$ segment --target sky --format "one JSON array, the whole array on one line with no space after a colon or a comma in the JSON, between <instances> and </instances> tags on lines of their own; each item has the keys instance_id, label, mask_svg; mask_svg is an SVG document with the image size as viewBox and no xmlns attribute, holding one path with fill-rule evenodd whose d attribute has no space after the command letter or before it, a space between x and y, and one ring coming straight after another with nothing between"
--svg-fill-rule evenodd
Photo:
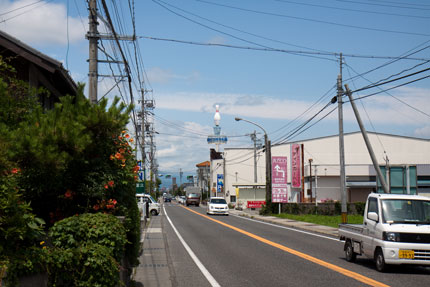
<instances>
[{"instance_id":1,"label":"sky","mask_svg":"<svg viewBox=\"0 0 430 287\"><path fill-rule=\"evenodd\" d=\"M284 0L128 0L106 0L117 34L133 35L133 18L136 42L120 41L130 65L134 81L134 98L138 97L140 88L144 88L146 98L155 100L155 108L147 119L154 123L156 151L160 174L177 174L182 170L184 183L187 175L195 175L196 164L209 160L209 149L215 147L206 143L207 136L213 133L215 105L220 105L222 133L228 137L228 143L221 147L249 147L253 145L249 134L256 130L260 139L264 133L257 127L245 122L235 122L234 117L240 117L256 123L264 128L273 144L338 134L338 106L329 102L336 94L336 83L340 70L340 53L342 53L342 80L353 92L356 103L368 131L430 139L430 72L425 69L430 69L430 2L423 0L325 0L288 1ZM0 0L0 29L62 63L76 82L88 83L88 41L85 37L88 30L88 15L87 0L42 0ZM125 102L130 103L130 96L123 81L114 89L114 78L99 77L98 98L105 97L109 99L122 95ZM359 131L350 103L343 104L344 132ZM112 41L104 40L99 47L118 59L119 53ZM99 63L99 75L112 74L108 64ZM362 89L373 83L381 83L394 80L374 88ZM106 24L100 20L99 31L106 32ZM101 15L105 16L101 1L97 2ZM302 129L295 129L311 119ZM99 50L100 59L105 55Z\"/></svg>"}]
</instances>

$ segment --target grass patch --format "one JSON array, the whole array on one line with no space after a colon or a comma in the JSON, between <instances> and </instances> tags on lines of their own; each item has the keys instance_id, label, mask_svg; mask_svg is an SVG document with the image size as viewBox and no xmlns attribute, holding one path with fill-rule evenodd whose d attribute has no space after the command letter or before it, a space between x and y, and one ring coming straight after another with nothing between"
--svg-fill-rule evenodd
<instances>
[{"instance_id":1,"label":"grass patch","mask_svg":"<svg viewBox=\"0 0 430 287\"><path fill-rule=\"evenodd\" d=\"M338 226L341 222L341 216L339 215L334 216L322 215L315 215L311 214L301 215L289 214L284 213L280 214L274 214L272 215L281 218L285 218L293 220L306 222L333 227L337 228ZM348 215L348 223L353 224L362 224L363 222L363 216L359 215Z\"/></svg>"}]
</instances>

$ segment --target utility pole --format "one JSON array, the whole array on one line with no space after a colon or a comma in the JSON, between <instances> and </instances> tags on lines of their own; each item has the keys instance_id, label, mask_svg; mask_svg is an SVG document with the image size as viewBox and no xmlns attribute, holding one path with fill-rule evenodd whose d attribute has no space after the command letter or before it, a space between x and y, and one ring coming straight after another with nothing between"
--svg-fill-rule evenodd
<instances>
[{"instance_id":1,"label":"utility pole","mask_svg":"<svg viewBox=\"0 0 430 287\"><path fill-rule=\"evenodd\" d=\"M254 183L257 183L257 142L256 144L257 139L256 134L256 132L255 129L253 134L250 134L251 139L254 143Z\"/></svg>"},{"instance_id":2,"label":"utility pole","mask_svg":"<svg viewBox=\"0 0 430 287\"><path fill-rule=\"evenodd\" d=\"M342 53L340 53L340 73L337 80L337 93L338 109L339 131L339 145L340 167L340 181L341 203L341 213L342 223L347 223L347 204L346 187L345 166L344 143L343 120L343 103L342 99L343 95L342 80L342 68L343 62Z\"/></svg>"},{"instance_id":3,"label":"utility pole","mask_svg":"<svg viewBox=\"0 0 430 287\"><path fill-rule=\"evenodd\" d=\"M378 163L372 147L365 128L363 124L359 113L357 109L353 98L352 97L352 92L349 90L348 85L345 85L346 93L349 99L355 115L360 128L367 148L378 177L379 181L380 181L385 193L390 193L390 191L383 176Z\"/></svg>"},{"instance_id":4,"label":"utility pole","mask_svg":"<svg viewBox=\"0 0 430 287\"><path fill-rule=\"evenodd\" d=\"M310 158L309 161L309 167L310 171L309 169L310 174L309 178L310 190L310 201L312 204L312 165L313 159Z\"/></svg>"},{"instance_id":5,"label":"utility pole","mask_svg":"<svg viewBox=\"0 0 430 287\"><path fill-rule=\"evenodd\" d=\"M144 188L144 193L146 193L146 163L145 144L145 132L146 128L145 111L145 106L144 101L145 97L144 93L146 92L142 90L141 93L141 142L140 140L141 146L141 150L142 164L143 170L144 176L143 174Z\"/></svg>"},{"instance_id":6,"label":"utility pole","mask_svg":"<svg viewBox=\"0 0 430 287\"><path fill-rule=\"evenodd\" d=\"M89 0L89 32L87 33L87 37L89 40L89 72L88 76L89 80L89 99L92 104L96 104L97 100L98 70L98 44L99 36L97 28L98 23L97 20L97 0Z\"/></svg>"},{"instance_id":7,"label":"utility pole","mask_svg":"<svg viewBox=\"0 0 430 287\"><path fill-rule=\"evenodd\" d=\"M300 202L304 202L304 144L301 144L301 183L302 183L301 187Z\"/></svg>"}]
</instances>

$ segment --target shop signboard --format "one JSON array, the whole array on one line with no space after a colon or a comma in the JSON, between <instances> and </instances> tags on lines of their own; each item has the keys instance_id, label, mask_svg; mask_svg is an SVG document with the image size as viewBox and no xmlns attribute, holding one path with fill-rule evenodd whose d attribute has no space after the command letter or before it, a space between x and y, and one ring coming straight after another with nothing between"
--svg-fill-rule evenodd
<instances>
[{"instance_id":1,"label":"shop signboard","mask_svg":"<svg viewBox=\"0 0 430 287\"><path fill-rule=\"evenodd\" d=\"M287 180L287 157L279 156L275 156L277 157L272 157L272 203L288 203Z\"/></svg>"}]
</instances>

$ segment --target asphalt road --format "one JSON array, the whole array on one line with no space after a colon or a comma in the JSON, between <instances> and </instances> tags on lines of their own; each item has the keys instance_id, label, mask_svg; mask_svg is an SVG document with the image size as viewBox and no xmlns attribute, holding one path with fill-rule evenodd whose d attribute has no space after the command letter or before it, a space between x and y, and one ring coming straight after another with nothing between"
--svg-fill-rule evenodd
<instances>
[{"instance_id":1,"label":"asphalt road","mask_svg":"<svg viewBox=\"0 0 430 287\"><path fill-rule=\"evenodd\" d=\"M161 219L166 251L168 255L169 269L172 286L211 286L208 280L182 244L174 229L175 228L180 235L213 279L212 286L276 286L430 286L430 268L403 266L396 266L386 273L380 273L375 270L373 262L367 259L359 257L356 263L349 263L344 258L343 243L333 238L312 235L266 224L237 216L207 216L204 207L185 207L174 202L165 204ZM172 223L174 227L169 222L168 217Z\"/></svg>"}]
</instances>

